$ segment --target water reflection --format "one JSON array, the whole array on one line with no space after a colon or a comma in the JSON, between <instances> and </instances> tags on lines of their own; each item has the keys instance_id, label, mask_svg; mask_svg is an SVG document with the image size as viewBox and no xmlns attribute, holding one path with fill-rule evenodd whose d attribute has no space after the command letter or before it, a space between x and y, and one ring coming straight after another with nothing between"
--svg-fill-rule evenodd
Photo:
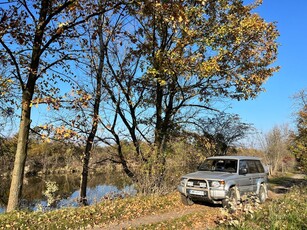
<instances>
[{"instance_id":1,"label":"water reflection","mask_svg":"<svg viewBox=\"0 0 307 230\"><path fill-rule=\"evenodd\" d=\"M40 207L47 207L47 200L43 193L45 190L45 181L55 181L59 187L58 194L60 198L56 205L56 208L67 207L74 207L78 206L77 200L79 196L79 174L75 174L71 175L56 175L41 177L35 177L25 178L24 185L23 194L20 207L32 210L36 210ZM105 174L97 174L89 176L87 194L89 204L94 204L100 202L105 196L114 195L116 196L120 194L129 194L134 195L136 192L131 183L126 176L120 173L113 173L109 175ZM4 178L0 178L0 213L4 212L8 199L10 181Z\"/></svg>"}]
</instances>

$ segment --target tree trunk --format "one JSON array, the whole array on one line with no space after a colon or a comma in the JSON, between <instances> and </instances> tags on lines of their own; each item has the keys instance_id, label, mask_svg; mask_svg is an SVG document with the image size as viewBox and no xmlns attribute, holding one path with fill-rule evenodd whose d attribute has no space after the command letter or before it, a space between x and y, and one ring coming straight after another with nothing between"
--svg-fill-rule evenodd
<instances>
[{"instance_id":1,"label":"tree trunk","mask_svg":"<svg viewBox=\"0 0 307 230\"><path fill-rule=\"evenodd\" d=\"M24 169L27 155L27 151L28 141L30 126L31 121L30 118L31 109L30 104L33 93L26 91L24 91L23 96L21 116L18 137L17 149L16 152L14 166L11 183L9 196L7 208L7 212L15 210L19 207L19 201L21 196L23 180Z\"/></svg>"},{"instance_id":2,"label":"tree trunk","mask_svg":"<svg viewBox=\"0 0 307 230\"><path fill-rule=\"evenodd\" d=\"M91 131L87 139L83 159L83 164L81 176L80 187L80 196L79 200L81 204L86 205L87 205L87 200L86 196L87 184L88 172L89 168L88 168L91 152L91 151L93 147L94 138L95 138L98 126L99 116L99 111L101 99L102 76L103 66L103 55L101 55L101 58L98 70L96 81L97 81L96 86L95 98L94 107L94 112Z\"/></svg>"},{"instance_id":3,"label":"tree trunk","mask_svg":"<svg viewBox=\"0 0 307 230\"><path fill-rule=\"evenodd\" d=\"M80 187L80 193L79 202L83 205L88 205L87 200L86 194L87 192L87 187L88 175L89 167L88 169L89 162L92 146L92 142L94 138L88 138L84 154L83 160L83 164L81 176ZM92 141L89 140L92 139Z\"/></svg>"}]
</instances>

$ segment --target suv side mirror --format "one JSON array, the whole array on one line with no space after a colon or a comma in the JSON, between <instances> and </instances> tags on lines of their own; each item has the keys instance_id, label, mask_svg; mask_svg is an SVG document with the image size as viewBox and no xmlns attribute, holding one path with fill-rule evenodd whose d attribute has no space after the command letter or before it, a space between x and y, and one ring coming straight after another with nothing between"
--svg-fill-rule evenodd
<instances>
[{"instance_id":1,"label":"suv side mirror","mask_svg":"<svg viewBox=\"0 0 307 230\"><path fill-rule=\"evenodd\" d=\"M244 175L248 173L248 169L246 168L240 168L239 173L240 175Z\"/></svg>"}]
</instances>

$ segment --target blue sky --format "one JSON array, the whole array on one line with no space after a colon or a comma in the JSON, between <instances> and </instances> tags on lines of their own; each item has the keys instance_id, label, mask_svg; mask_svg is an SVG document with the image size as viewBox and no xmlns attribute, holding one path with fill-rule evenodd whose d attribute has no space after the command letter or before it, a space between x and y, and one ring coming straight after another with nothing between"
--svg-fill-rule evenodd
<instances>
[{"instance_id":1,"label":"blue sky","mask_svg":"<svg viewBox=\"0 0 307 230\"><path fill-rule=\"evenodd\" d=\"M274 65L282 66L279 72L274 74L264 85L266 92L262 92L256 99L247 101L233 102L231 112L239 114L244 122L253 123L255 128L260 132L266 133L276 125L288 124L293 125L294 120L293 115L294 109L293 105L294 101L291 97L299 91L307 87L307 0L295 0L291 1L285 0L263 0L263 4L254 10L267 21L270 22L275 21L280 34L278 41L280 45L278 53L278 60Z\"/></svg>"}]
</instances>

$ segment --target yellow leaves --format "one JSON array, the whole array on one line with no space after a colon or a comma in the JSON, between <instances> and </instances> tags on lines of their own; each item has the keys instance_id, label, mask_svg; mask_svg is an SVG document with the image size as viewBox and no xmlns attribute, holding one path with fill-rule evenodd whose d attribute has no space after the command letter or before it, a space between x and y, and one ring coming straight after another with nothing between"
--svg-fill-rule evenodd
<instances>
[{"instance_id":1,"label":"yellow leaves","mask_svg":"<svg viewBox=\"0 0 307 230\"><path fill-rule=\"evenodd\" d=\"M165 69L161 71L161 73L157 70L154 68L149 68L148 67L147 74L156 79L156 80L160 85L161 86L165 86L167 83L168 82L160 77L156 77L162 74L172 74L172 71L168 69Z\"/></svg>"},{"instance_id":2,"label":"yellow leaves","mask_svg":"<svg viewBox=\"0 0 307 230\"><path fill-rule=\"evenodd\" d=\"M48 138L46 134L42 134L41 137L41 139L47 143L50 143L51 141L49 137Z\"/></svg>"},{"instance_id":3,"label":"yellow leaves","mask_svg":"<svg viewBox=\"0 0 307 230\"><path fill-rule=\"evenodd\" d=\"M64 27L68 25L68 23L66 22L62 22L58 24L58 29L57 27L56 34L58 35L62 34L64 31Z\"/></svg>"},{"instance_id":4,"label":"yellow leaves","mask_svg":"<svg viewBox=\"0 0 307 230\"><path fill-rule=\"evenodd\" d=\"M242 40L246 39L249 36L254 36L253 40L254 39L258 39L259 41L257 42L261 41L263 35L263 31L267 31L271 33L272 33L273 36L278 36L278 33L274 35L275 31L274 33L275 27L270 23L266 23L259 15L255 14L252 14L247 17L241 19L236 28L234 28L234 33L236 36L236 40L237 44Z\"/></svg>"},{"instance_id":5,"label":"yellow leaves","mask_svg":"<svg viewBox=\"0 0 307 230\"><path fill-rule=\"evenodd\" d=\"M58 28L61 28L69 24L67 23L69 22L62 22L58 24Z\"/></svg>"},{"instance_id":6,"label":"yellow leaves","mask_svg":"<svg viewBox=\"0 0 307 230\"><path fill-rule=\"evenodd\" d=\"M163 20L163 21L174 29L189 22L189 16L188 18L186 14L187 14L185 6L184 8L181 3L174 2L170 3L166 1L167 2L160 3L162 2L146 3L144 4L148 7L144 7L145 8L151 13L152 13L152 11L158 12L160 13L156 14L159 19L159 20ZM149 11L149 8L152 7Z\"/></svg>"},{"instance_id":7,"label":"yellow leaves","mask_svg":"<svg viewBox=\"0 0 307 230\"><path fill-rule=\"evenodd\" d=\"M220 71L220 67L218 63L218 57L214 57L206 61L201 64L201 68L202 76L205 77L212 76L216 74L216 73Z\"/></svg>"},{"instance_id":8,"label":"yellow leaves","mask_svg":"<svg viewBox=\"0 0 307 230\"><path fill-rule=\"evenodd\" d=\"M33 107L33 102L32 100L29 106L32 107ZM38 107L38 103L37 106L35 107Z\"/></svg>"},{"instance_id":9,"label":"yellow leaves","mask_svg":"<svg viewBox=\"0 0 307 230\"><path fill-rule=\"evenodd\" d=\"M220 26L219 26L217 30L217 34L221 35L220 36L220 37L224 37L225 34L228 33L229 29L229 26L227 25L222 25Z\"/></svg>"},{"instance_id":10,"label":"yellow leaves","mask_svg":"<svg viewBox=\"0 0 307 230\"><path fill-rule=\"evenodd\" d=\"M148 53L154 52L154 57L150 56L147 73L147 76L151 77L161 86L165 86L177 77L189 80L194 77L198 80L203 80L202 78L212 77L212 79L217 79L215 83L220 90L213 91L217 97L222 93L224 96L246 98L254 97L262 89L261 86L264 81L274 73L277 69L269 66L275 61L277 53L277 47L276 40L278 32L274 23L267 23L258 15L253 13L251 6L247 6L241 1L230 2L226 0L219 0L214 4L210 1L199 1L196 6L186 5L178 2L171 4L167 2L151 2L151 9L146 12L145 16L155 17L157 23L154 28L157 31L154 43L151 40ZM163 44L169 39L171 45ZM240 75L244 76L243 79L235 77ZM207 5L201 8L200 4Z\"/></svg>"},{"instance_id":11,"label":"yellow leaves","mask_svg":"<svg viewBox=\"0 0 307 230\"><path fill-rule=\"evenodd\" d=\"M182 16L180 15L179 14L178 21L180 23L184 20Z\"/></svg>"},{"instance_id":12,"label":"yellow leaves","mask_svg":"<svg viewBox=\"0 0 307 230\"><path fill-rule=\"evenodd\" d=\"M147 69L147 74L150 75L154 77L159 74L158 70L154 69L156 68L151 67Z\"/></svg>"},{"instance_id":13,"label":"yellow leaves","mask_svg":"<svg viewBox=\"0 0 307 230\"><path fill-rule=\"evenodd\" d=\"M209 1L207 0L202 0L201 2L201 6L202 4L203 6Z\"/></svg>"},{"instance_id":14,"label":"yellow leaves","mask_svg":"<svg viewBox=\"0 0 307 230\"><path fill-rule=\"evenodd\" d=\"M167 82L165 80L161 79L158 78L157 80L160 85L163 86L167 84Z\"/></svg>"}]
</instances>

